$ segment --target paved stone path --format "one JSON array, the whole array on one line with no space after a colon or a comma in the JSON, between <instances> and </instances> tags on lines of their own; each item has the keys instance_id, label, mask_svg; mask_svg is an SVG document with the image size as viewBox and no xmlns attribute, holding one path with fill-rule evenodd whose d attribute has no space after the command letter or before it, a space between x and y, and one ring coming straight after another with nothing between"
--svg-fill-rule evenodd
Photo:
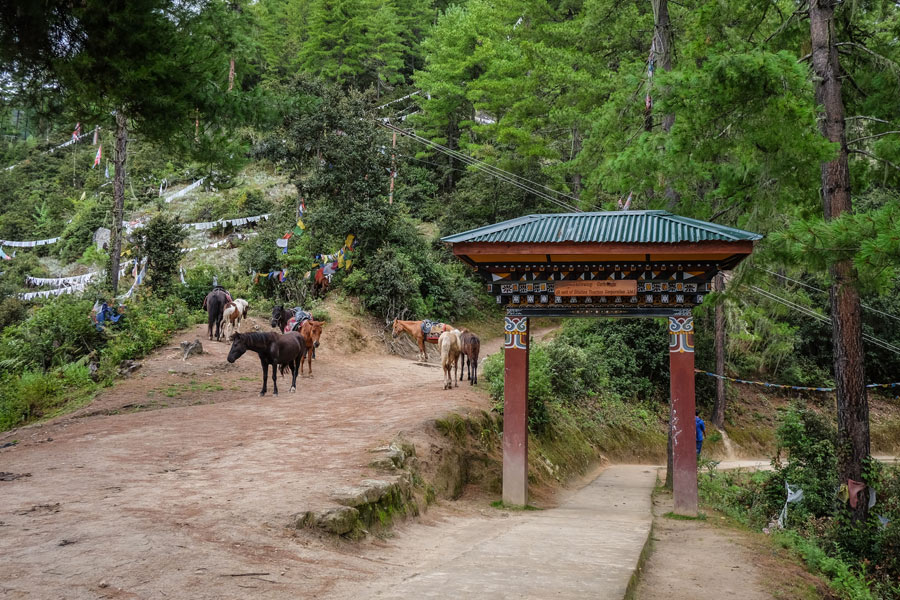
<instances>
[{"instance_id":1,"label":"paved stone path","mask_svg":"<svg viewBox=\"0 0 900 600\"><path fill-rule=\"evenodd\" d=\"M649 535L652 521L651 495L656 479L656 468L648 466L619 465L609 467L596 479L557 508L520 514L481 536L472 536L466 544L448 543L437 556L423 556L423 562L406 573L405 580L383 580L372 585L363 584L354 591L357 598L397 599L419 598L564 599L622 599Z\"/></svg>"}]
</instances>

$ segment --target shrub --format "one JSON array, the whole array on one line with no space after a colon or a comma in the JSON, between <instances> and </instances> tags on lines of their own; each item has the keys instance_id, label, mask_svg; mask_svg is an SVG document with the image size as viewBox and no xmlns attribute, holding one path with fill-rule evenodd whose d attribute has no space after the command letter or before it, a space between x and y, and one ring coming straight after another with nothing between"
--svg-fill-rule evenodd
<instances>
[{"instance_id":1,"label":"shrub","mask_svg":"<svg viewBox=\"0 0 900 600\"><path fill-rule=\"evenodd\" d=\"M134 236L136 246L140 255L147 258L148 286L156 292L161 292L163 295L171 290L179 270L179 264L182 258L181 245L187 234L180 224L179 220L160 213L153 218L143 227L135 231Z\"/></svg>"},{"instance_id":2,"label":"shrub","mask_svg":"<svg viewBox=\"0 0 900 600\"><path fill-rule=\"evenodd\" d=\"M795 523L805 520L808 516L820 517L832 514L835 507L835 491L837 487L837 463L835 449L836 432L833 424L820 414L800 404L794 404L781 414L776 432L777 452L787 452L788 462L782 463L776 460L776 475L773 480L783 493L785 488L783 482L800 487L804 493L804 499L792 507L789 517Z\"/></svg>"}]
</instances>

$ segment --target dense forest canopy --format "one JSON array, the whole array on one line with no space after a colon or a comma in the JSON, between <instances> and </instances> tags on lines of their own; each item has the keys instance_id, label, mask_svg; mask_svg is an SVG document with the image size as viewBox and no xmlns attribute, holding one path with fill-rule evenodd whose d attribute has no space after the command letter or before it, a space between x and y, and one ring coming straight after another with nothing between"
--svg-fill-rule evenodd
<instances>
[{"instance_id":1,"label":"dense forest canopy","mask_svg":"<svg viewBox=\"0 0 900 600\"><path fill-rule=\"evenodd\" d=\"M714 314L727 324L726 374L797 386L837 387L836 469L842 479L861 479L869 452L866 383L893 383L900 371L900 9L888 0L459 0L83 0L21 0L0 4L0 379L0 428L39 418L42 404L61 402L115 376L118 361L146 353L192 319L213 279L254 300L314 306L324 294L340 294L380 321L408 317L450 320L497 313L476 277L440 244L440 236L535 212L658 209L766 234L753 256L727 277L725 289L696 310L698 367L714 370ZM611 385L616 399L639 394L660 403L666 387L655 362L634 356L608 361L593 379L564 381L572 399ZM575 327L586 348L560 343L537 355L550 381L549 355L583 370L616 339L663 336L654 323ZM86 317L97 300L116 298L135 307L120 336L98 332ZM58 297L33 291L43 280L75 284ZM711 404L711 388L699 384L701 403ZM866 518L864 502L853 519Z\"/></svg>"}]
</instances>

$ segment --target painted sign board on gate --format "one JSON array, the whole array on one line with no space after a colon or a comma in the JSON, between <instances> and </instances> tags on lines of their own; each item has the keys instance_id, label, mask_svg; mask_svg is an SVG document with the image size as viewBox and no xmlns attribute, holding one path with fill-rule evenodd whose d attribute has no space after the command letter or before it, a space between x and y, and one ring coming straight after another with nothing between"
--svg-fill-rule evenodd
<instances>
[{"instance_id":1,"label":"painted sign board on gate","mask_svg":"<svg viewBox=\"0 0 900 600\"><path fill-rule=\"evenodd\" d=\"M558 296L635 296L637 293L637 280L577 280L575 281L564 281L556 282L555 287L555 294Z\"/></svg>"}]
</instances>

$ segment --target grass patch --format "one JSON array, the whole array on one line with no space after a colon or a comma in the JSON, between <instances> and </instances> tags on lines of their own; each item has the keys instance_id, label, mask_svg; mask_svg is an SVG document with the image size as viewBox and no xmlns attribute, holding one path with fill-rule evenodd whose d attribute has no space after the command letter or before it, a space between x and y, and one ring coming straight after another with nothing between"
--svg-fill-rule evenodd
<instances>
[{"instance_id":1,"label":"grass patch","mask_svg":"<svg viewBox=\"0 0 900 600\"><path fill-rule=\"evenodd\" d=\"M678 514L671 511L663 514L663 517L675 520L707 521L707 515L702 512L698 512L697 516L684 515Z\"/></svg>"},{"instance_id":2,"label":"grass patch","mask_svg":"<svg viewBox=\"0 0 900 600\"><path fill-rule=\"evenodd\" d=\"M540 511L544 509L528 504L524 506L518 505L508 504L500 500L489 503L494 508L505 510L516 511Z\"/></svg>"}]
</instances>

